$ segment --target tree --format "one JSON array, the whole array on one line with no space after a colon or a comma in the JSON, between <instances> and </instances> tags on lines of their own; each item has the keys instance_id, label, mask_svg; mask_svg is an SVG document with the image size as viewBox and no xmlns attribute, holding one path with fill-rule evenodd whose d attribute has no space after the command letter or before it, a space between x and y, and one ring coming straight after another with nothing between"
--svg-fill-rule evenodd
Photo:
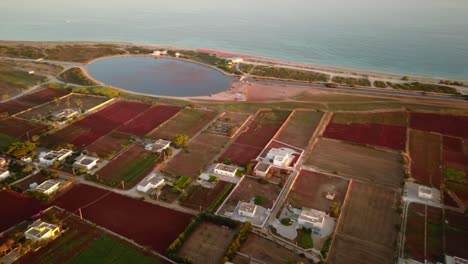
<instances>
[{"instance_id":1,"label":"tree","mask_svg":"<svg viewBox=\"0 0 468 264\"><path fill-rule=\"evenodd\" d=\"M78 108L80 113L82 113L82 110L83 102L80 98L76 98L74 101L75 104Z\"/></svg>"},{"instance_id":2,"label":"tree","mask_svg":"<svg viewBox=\"0 0 468 264\"><path fill-rule=\"evenodd\" d=\"M20 158L27 155L35 150L37 146L36 143L30 142L31 141L27 141L25 142L15 142L10 145L7 151L6 150L7 155L10 155L16 158Z\"/></svg>"},{"instance_id":3,"label":"tree","mask_svg":"<svg viewBox=\"0 0 468 264\"><path fill-rule=\"evenodd\" d=\"M71 103L69 98L68 98L65 103L65 105L68 109L69 108L71 107Z\"/></svg>"},{"instance_id":4,"label":"tree","mask_svg":"<svg viewBox=\"0 0 468 264\"><path fill-rule=\"evenodd\" d=\"M40 136L38 135L33 135L31 138L32 142L38 142L40 138Z\"/></svg>"},{"instance_id":5,"label":"tree","mask_svg":"<svg viewBox=\"0 0 468 264\"><path fill-rule=\"evenodd\" d=\"M245 174L246 173L248 175L253 175L254 164L252 163L248 163L246 166Z\"/></svg>"},{"instance_id":6,"label":"tree","mask_svg":"<svg viewBox=\"0 0 468 264\"><path fill-rule=\"evenodd\" d=\"M184 134L178 134L175 136L174 143L175 147L178 148L186 147L188 143L189 138L188 135Z\"/></svg>"}]
</instances>

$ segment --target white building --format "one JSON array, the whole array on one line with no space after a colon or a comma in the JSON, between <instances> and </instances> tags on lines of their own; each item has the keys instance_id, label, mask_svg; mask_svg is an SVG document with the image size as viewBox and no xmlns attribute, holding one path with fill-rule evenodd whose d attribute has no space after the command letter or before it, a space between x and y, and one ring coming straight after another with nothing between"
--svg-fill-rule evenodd
<instances>
[{"instance_id":1,"label":"white building","mask_svg":"<svg viewBox=\"0 0 468 264\"><path fill-rule=\"evenodd\" d=\"M161 51L157 50L155 51L153 51L152 55L155 56L160 56L161 55Z\"/></svg>"},{"instance_id":2,"label":"white building","mask_svg":"<svg viewBox=\"0 0 468 264\"><path fill-rule=\"evenodd\" d=\"M47 195L50 195L57 191L60 184L60 182L53 180L47 180L37 186L35 190L39 192L43 193Z\"/></svg>"},{"instance_id":3,"label":"white building","mask_svg":"<svg viewBox=\"0 0 468 264\"><path fill-rule=\"evenodd\" d=\"M43 222L41 220L37 220L26 230L25 235L26 239L28 239L36 241L40 241L42 240L55 238L60 232L60 228L57 226L49 223Z\"/></svg>"},{"instance_id":4,"label":"white building","mask_svg":"<svg viewBox=\"0 0 468 264\"><path fill-rule=\"evenodd\" d=\"M254 167L254 172L255 176L267 177L269 171L271 167L271 165L266 163L260 162Z\"/></svg>"},{"instance_id":5,"label":"white building","mask_svg":"<svg viewBox=\"0 0 468 264\"><path fill-rule=\"evenodd\" d=\"M97 166L97 162L100 160L97 158L84 155L80 155L76 160L73 166L77 168L81 168L86 170L90 170L96 166Z\"/></svg>"},{"instance_id":6,"label":"white building","mask_svg":"<svg viewBox=\"0 0 468 264\"><path fill-rule=\"evenodd\" d=\"M256 212L257 206L254 204L244 202L240 202L239 208L238 211L239 215L250 217L254 217Z\"/></svg>"},{"instance_id":7,"label":"white building","mask_svg":"<svg viewBox=\"0 0 468 264\"><path fill-rule=\"evenodd\" d=\"M325 219L327 215L325 212L309 208L303 208L302 212L301 213L298 218L298 223L304 227L314 229L322 229L324 225Z\"/></svg>"},{"instance_id":8,"label":"white building","mask_svg":"<svg viewBox=\"0 0 468 264\"><path fill-rule=\"evenodd\" d=\"M64 149L59 150L61 151L56 151L54 150L47 153L41 153L39 156L39 160L40 164L45 165L43 166L48 166L52 165L55 161L59 161L61 162L68 157L72 155L73 152L70 150Z\"/></svg>"},{"instance_id":9,"label":"white building","mask_svg":"<svg viewBox=\"0 0 468 264\"><path fill-rule=\"evenodd\" d=\"M421 198L428 199L432 199L433 195L432 192L432 188L424 186L419 186L418 191L418 196Z\"/></svg>"},{"instance_id":10,"label":"white building","mask_svg":"<svg viewBox=\"0 0 468 264\"><path fill-rule=\"evenodd\" d=\"M231 177L235 177L238 169L236 166L228 165L220 163L217 163L213 170L214 172L215 173L221 175L229 176Z\"/></svg>"},{"instance_id":11,"label":"white building","mask_svg":"<svg viewBox=\"0 0 468 264\"><path fill-rule=\"evenodd\" d=\"M175 53L176 58L179 58L181 54L178 52Z\"/></svg>"},{"instance_id":12,"label":"white building","mask_svg":"<svg viewBox=\"0 0 468 264\"><path fill-rule=\"evenodd\" d=\"M70 119L79 115L78 111L70 108L66 108L66 109L59 110L52 114L53 119L56 121L66 121Z\"/></svg>"},{"instance_id":13,"label":"white building","mask_svg":"<svg viewBox=\"0 0 468 264\"><path fill-rule=\"evenodd\" d=\"M266 156L266 159L270 161L273 165L283 167L288 167L294 159L294 155L292 154L300 154L293 150L294 149L287 148L281 147L283 148L274 148L270 149Z\"/></svg>"},{"instance_id":14,"label":"white building","mask_svg":"<svg viewBox=\"0 0 468 264\"><path fill-rule=\"evenodd\" d=\"M229 59L233 64L242 63L244 61L243 58L229 58Z\"/></svg>"},{"instance_id":15,"label":"white building","mask_svg":"<svg viewBox=\"0 0 468 264\"><path fill-rule=\"evenodd\" d=\"M9 170L1 168L0 169L0 182L1 182L8 178L9 176L10 178L10 174Z\"/></svg>"},{"instance_id":16,"label":"white building","mask_svg":"<svg viewBox=\"0 0 468 264\"><path fill-rule=\"evenodd\" d=\"M164 139L159 139L154 142L155 143L149 144L148 143L145 147L146 150L155 152L160 153L164 150L170 147L171 141L163 140Z\"/></svg>"},{"instance_id":17,"label":"white building","mask_svg":"<svg viewBox=\"0 0 468 264\"><path fill-rule=\"evenodd\" d=\"M160 176L155 173L151 173L142 180L137 186L137 190L143 192L147 192L151 189L153 189L157 188L165 183L165 179L161 176Z\"/></svg>"}]
</instances>

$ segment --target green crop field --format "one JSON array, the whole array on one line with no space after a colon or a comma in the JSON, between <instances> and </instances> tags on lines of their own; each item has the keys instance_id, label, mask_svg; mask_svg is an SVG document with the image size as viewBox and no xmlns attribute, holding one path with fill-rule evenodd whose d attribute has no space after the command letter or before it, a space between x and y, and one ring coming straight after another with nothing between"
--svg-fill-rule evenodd
<instances>
[{"instance_id":1,"label":"green crop field","mask_svg":"<svg viewBox=\"0 0 468 264\"><path fill-rule=\"evenodd\" d=\"M20 141L19 139L0 133L0 151L6 151L6 150L10 145L11 143L15 142Z\"/></svg>"},{"instance_id":2,"label":"green crop field","mask_svg":"<svg viewBox=\"0 0 468 264\"><path fill-rule=\"evenodd\" d=\"M126 245L107 236L103 236L93 242L90 246L70 260L69 263L98 263L102 264L109 263L115 264L122 263L144 264L149 263L162 263L154 258L149 257Z\"/></svg>"}]
</instances>

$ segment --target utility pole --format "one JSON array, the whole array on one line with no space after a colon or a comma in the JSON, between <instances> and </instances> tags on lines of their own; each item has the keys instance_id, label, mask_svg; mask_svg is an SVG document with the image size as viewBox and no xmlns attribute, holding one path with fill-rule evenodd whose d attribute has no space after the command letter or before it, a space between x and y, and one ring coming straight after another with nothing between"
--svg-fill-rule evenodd
<instances>
[{"instance_id":1,"label":"utility pole","mask_svg":"<svg viewBox=\"0 0 468 264\"><path fill-rule=\"evenodd\" d=\"M79 208L79 212L80 218L82 221L83 219L81 208Z\"/></svg>"},{"instance_id":2,"label":"utility pole","mask_svg":"<svg viewBox=\"0 0 468 264\"><path fill-rule=\"evenodd\" d=\"M122 188L124 191L125 187L123 179L121 182L122 186Z\"/></svg>"}]
</instances>

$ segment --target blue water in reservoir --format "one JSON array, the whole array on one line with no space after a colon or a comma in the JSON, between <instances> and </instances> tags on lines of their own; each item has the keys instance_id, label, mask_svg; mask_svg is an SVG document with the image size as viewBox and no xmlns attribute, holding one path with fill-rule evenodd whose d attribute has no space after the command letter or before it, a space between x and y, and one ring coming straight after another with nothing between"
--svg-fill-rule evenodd
<instances>
[{"instance_id":1,"label":"blue water in reservoir","mask_svg":"<svg viewBox=\"0 0 468 264\"><path fill-rule=\"evenodd\" d=\"M286 60L383 72L410 74L468 80L468 0L246 0L227 1L219 0L174 0L170 1L154 0L84 0L75 1L58 0L0 0L0 40L26 40L69 41L73 40L92 41L124 41L153 44L172 45L182 47L214 49L277 58Z\"/></svg>"},{"instance_id":2,"label":"blue water in reservoir","mask_svg":"<svg viewBox=\"0 0 468 264\"><path fill-rule=\"evenodd\" d=\"M156 59L152 57L137 57L117 57L99 60L88 65L88 71L94 78L108 85L110 85L134 92L156 95L169 96L204 96L220 92L226 90L230 85L233 79L214 69L203 65L174 59L162 58Z\"/></svg>"}]
</instances>

